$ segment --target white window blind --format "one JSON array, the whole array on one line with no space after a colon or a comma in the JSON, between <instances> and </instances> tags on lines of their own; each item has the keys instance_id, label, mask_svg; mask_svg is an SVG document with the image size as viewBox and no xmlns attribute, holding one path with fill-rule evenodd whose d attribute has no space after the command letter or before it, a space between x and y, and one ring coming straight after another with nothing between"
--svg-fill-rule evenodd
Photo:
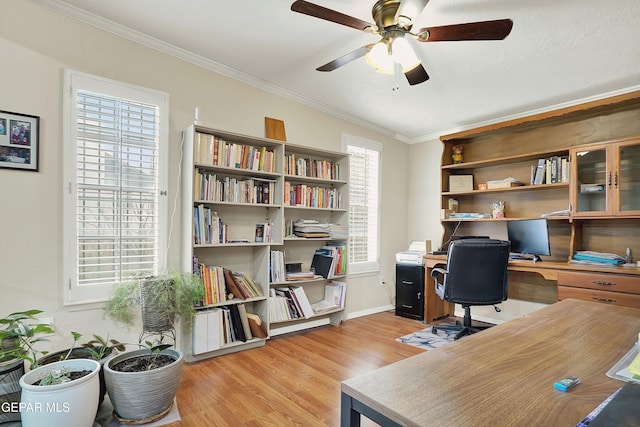
<instances>
[{"instance_id":1,"label":"white window blind","mask_svg":"<svg viewBox=\"0 0 640 427\"><path fill-rule=\"evenodd\" d=\"M166 211L165 206L166 193L160 195L166 187L161 158L166 149L162 149L162 133L165 127L161 122L165 113L165 97L155 92L71 73L69 77L71 90L68 115L69 138L64 141L68 145L65 157L65 171L68 175L68 197L65 213L68 234L66 253L67 303L94 301L105 298L113 284L128 280L135 274L157 274L164 265Z\"/></svg>"},{"instance_id":2,"label":"white window blind","mask_svg":"<svg viewBox=\"0 0 640 427\"><path fill-rule=\"evenodd\" d=\"M379 270L379 216L380 194L380 168L381 144L348 135L343 135L343 150L350 154L349 161L349 244L349 271L353 273Z\"/></svg>"}]
</instances>

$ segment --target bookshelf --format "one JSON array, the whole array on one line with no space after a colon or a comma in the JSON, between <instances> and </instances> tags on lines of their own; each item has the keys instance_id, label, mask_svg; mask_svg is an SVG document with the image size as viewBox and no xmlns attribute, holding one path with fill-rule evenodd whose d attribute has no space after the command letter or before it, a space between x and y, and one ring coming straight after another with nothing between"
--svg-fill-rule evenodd
<instances>
[{"instance_id":1,"label":"bookshelf","mask_svg":"<svg viewBox=\"0 0 640 427\"><path fill-rule=\"evenodd\" d=\"M565 210L567 214L548 217L552 254L548 261L567 262L575 250L588 250L624 254L627 246L640 254L640 237L637 231L637 221L640 217L640 200L636 194L639 180L636 171L640 157L640 92L636 91L548 112L442 136L443 150L441 165L441 223L444 229L443 241L447 241L454 231L458 234L504 236L504 221L512 219L539 218L542 214ZM548 174L542 184L532 183L532 171L540 160L565 159L569 174L551 181ZM463 219L446 217L450 199L457 199L459 212L489 213L492 201L505 201L505 218L483 218ZM508 177L518 179L523 185L506 188L484 189L479 185L492 180L501 180ZM473 187L451 192L449 179L461 175L472 175ZM463 148L463 163L454 163L452 157L455 146ZM595 184L606 184L609 175L613 185L596 192ZM594 184L586 189L580 184ZM615 187L616 177L621 186Z\"/></svg>"},{"instance_id":2,"label":"bookshelf","mask_svg":"<svg viewBox=\"0 0 640 427\"><path fill-rule=\"evenodd\" d=\"M328 278L320 277L306 279L277 281L270 284L270 289L274 290L285 287L302 287L310 303L317 304L325 298L325 287L331 282L347 283L346 260L346 248L349 231L345 228L348 224L348 154L312 148L287 143L284 148L284 193L283 204L284 224L283 245L274 249L283 251L286 264L300 264L302 271L309 271L315 251L326 246L344 246L343 271ZM312 315L310 318L290 319L279 319L270 322L270 335L277 335L316 326L330 324L337 325L346 319L345 299L343 297L343 306ZM332 234L319 237L302 237L294 233L294 224L300 220L315 221L321 224L343 225L343 229L334 228ZM339 233L335 238L333 232Z\"/></svg>"},{"instance_id":3,"label":"bookshelf","mask_svg":"<svg viewBox=\"0 0 640 427\"><path fill-rule=\"evenodd\" d=\"M346 271L333 278L316 278L303 280L271 282L272 254L276 250L285 254L284 261L301 263L303 270L308 271L315 250L327 245L346 244L348 235L341 238L328 237L324 239L293 237L292 231L286 232L287 224L298 218L313 219L328 223L348 224L348 158L345 154L307 148L269 139L242 135L193 124L183 131L182 194L182 246L181 267L183 271L202 272L207 284L208 295L197 309L196 319L189 325L183 325L182 347L187 361L195 361L265 345L269 336L324 324L338 324L347 317L344 306L300 319L278 320L270 316L270 290L278 288L291 287L302 288L311 305L323 300L325 285L335 279L346 283ZM258 337L254 334L247 341L225 335L225 317L236 311L258 315L266 336ZM247 274L258 286L260 294L242 298L228 298L229 289L220 293L220 284L214 279L224 271Z\"/></svg>"},{"instance_id":4,"label":"bookshelf","mask_svg":"<svg viewBox=\"0 0 640 427\"><path fill-rule=\"evenodd\" d=\"M225 328L224 312L246 311L259 317L266 332L268 328L268 290L270 245L282 243L283 222L282 205L283 176L281 172L284 150L282 142L258 138L192 125L183 131L182 228L182 271L206 271L214 277L213 270L220 272L220 268L233 272L245 273L257 284L260 294L247 297L235 295L228 287L221 293L214 280L208 280L208 297L197 309L198 314L193 324L184 326L183 350L188 361L193 361L265 345L266 338L252 337L243 342L239 336L228 337L219 328ZM256 224L267 224L272 231L270 240L263 236L256 241ZM209 345L201 344L209 339ZM230 291L234 296L229 299Z\"/></svg>"}]
</instances>

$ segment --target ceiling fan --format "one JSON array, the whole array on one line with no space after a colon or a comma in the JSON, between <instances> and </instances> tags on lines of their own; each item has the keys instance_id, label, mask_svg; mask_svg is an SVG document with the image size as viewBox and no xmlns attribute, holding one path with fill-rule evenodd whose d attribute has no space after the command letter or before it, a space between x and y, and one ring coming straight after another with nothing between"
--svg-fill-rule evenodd
<instances>
[{"instance_id":1,"label":"ceiling fan","mask_svg":"<svg viewBox=\"0 0 640 427\"><path fill-rule=\"evenodd\" d=\"M322 19L381 36L380 41L363 46L317 68L318 71L332 71L357 59L364 56L367 62L378 71L393 74L399 69L403 72L410 85L416 85L428 80L429 76L407 40L409 35L419 42L483 40L502 40L508 36L514 23L511 19L503 19L423 28L414 33L410 31L415 20L425 7L429 0L378 0L372 8L373 24L345 14L302 0L296 0L291 6L292 11Z\"/></svg>"}]
</instances>

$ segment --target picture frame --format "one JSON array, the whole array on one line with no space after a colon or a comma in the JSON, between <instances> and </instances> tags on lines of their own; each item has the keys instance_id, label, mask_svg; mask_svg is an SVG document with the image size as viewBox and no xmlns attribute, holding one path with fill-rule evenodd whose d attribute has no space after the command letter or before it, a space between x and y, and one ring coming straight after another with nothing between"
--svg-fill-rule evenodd
<instances>
[{"instance_id":1,"label":"picture frame","mask_svg":"<svg viewBox=\"0 0 640 427\"><path fill-rule=\"evenodd\" d=\"M0 110L0 168L16 169L20 170L39 171L39 116L18 113Z\"/></svg>"}]
</instances>

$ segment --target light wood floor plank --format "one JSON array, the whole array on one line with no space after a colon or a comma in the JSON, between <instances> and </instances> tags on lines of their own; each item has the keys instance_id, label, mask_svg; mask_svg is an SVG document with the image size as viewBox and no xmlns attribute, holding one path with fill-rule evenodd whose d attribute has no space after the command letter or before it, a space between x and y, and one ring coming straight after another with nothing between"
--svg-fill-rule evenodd
<instances>
[{"instance_id":1,"label":"light wood floor plank","mask_svg":"<svg viewBox=\"0 0 640 427\"><path fill-rule=\"evenodd\" d=\"M271 338L264 347L218 357L186 365L177 398L181 421L168 425L172 427L244 426L253 427L305 427L338 426L340 413L340 383L344 380L420 353L424 350L394 341L399 337L426 327L422 322L396 316L391 312L384 312L345 321L340 327L326 326ZM374 426L372 422L363 419L362 426Z\"/></svg>"}]
</instances>

